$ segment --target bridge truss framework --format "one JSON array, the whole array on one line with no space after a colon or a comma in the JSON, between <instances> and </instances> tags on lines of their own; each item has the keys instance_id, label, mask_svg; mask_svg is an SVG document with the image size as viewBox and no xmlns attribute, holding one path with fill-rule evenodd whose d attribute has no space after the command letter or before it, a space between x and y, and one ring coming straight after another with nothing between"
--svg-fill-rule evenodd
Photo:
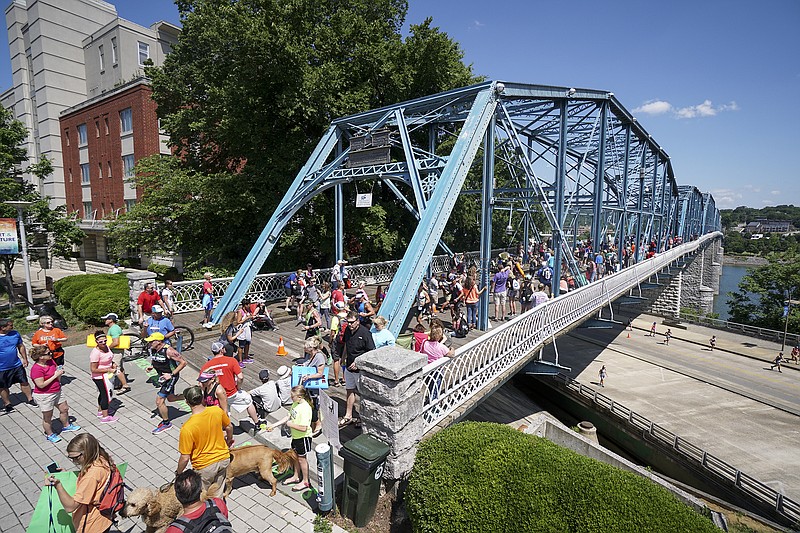
<instances>
[{"instance_id":1,"label":"bridge truss framework","mask_svg":"<svg viewBox=\"0 0 800 533\"><path fill-rule=\"evenodd\" d=\"M400 331L438 245L449 252L441 238L460 193L481 196L481 287L488 285L493 210L517 211L519 231L524 242L551 233L554 252L554 280L560 279L562 265L581 281L572 252L582 226L588 226L595 249L606 238L622 250L629 241L637 244L633 262L642 261L646 243L655 242L659 252L665 250L670 237L690 238L720 229L720 218L712 197L691 186L677 186L669 156L610 92L604 91L490 81L341 118L333 122L285 194L213 314L215 324L240 302L294 214L317 195L332 188L335 201L335 248L337 258L343 258L344 216L343 187L354 181L381 180L419 222L380 310L395 335ZM488 294L482 295L478 327L488 328ZM470 172L480 188L464 188ZM545 216L545 228L534 223L536 211ZM368 161L372 151L385 160ZM383 139L383 146L370 145L377 138Z\"/></svg>"}]
</instances>

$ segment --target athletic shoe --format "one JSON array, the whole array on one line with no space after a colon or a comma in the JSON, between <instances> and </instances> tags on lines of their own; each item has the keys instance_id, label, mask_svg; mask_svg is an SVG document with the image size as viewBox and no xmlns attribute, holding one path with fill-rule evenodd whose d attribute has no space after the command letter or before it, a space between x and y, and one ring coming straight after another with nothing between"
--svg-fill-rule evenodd
<instances>
[{"instance_id":1,"label":"athletic shoe","mask_svg":"<svg viewBox=\"0 0 800 533\"><path fill-rule=\"evenodd\" d=\"M14 407L10 404L9 404L4 407L5 414L6 413L11 413L13 410L14 412Z\"/></svg>"},{"instance_id":2,"label":"athletic shoe","mask_svg":"<svg viewBox=\"0 0 800 533\"><path fill-rule=\"evenodd\" d=\"M99 418L102 418L103 416L103 415L101 411L98 411L96 416Z\"/></svg>"},{"instance_id":3,"label":"athletic shoe","mask_svg":"<svg viewBox=\"0 0 800 533\"><path fill-rule=\"evenodd\" d=\"M119 419L116 417L112 416L108 415L110 416L103 417L98 420L102 423L112 423L117 421Z\"/></svg>"},{"instance_id":4,"label":"athletic shoe","mask_svg":"<svg viewBox=\"0 0 800 533\"><path fill-rule=\"evenodd\" d=\"M27 404L36 407L38 407L38 404L35 399L32 398L26 402Z\"/></svg>"},{"instance_id":5,"label":"athletic shoe","mask_svg":"<svg viewBox=\"0 0 800 533\"><path fill-rule=\"evenodd\" d=\"M52 434L51 434L46 437L49 442L55 443L59 442L63 439L58 435L54 433Z\"/></svg>"},{"instance_id":6,"label":"athletic shoe","mask_svg":"<svg viewBox=\"0 0 800 533\"><path fill-rule=\"evenodd\" d=\"M72 423L67 426L63 427L62 432L73 432L78 431L82 428L81 427L73 423Z\"/></svg>"},{"instance_id":7,"label":"athletic shoe","mask_svg":"<svg viewBox=\"0 0 800 533\"><path fill-rule=\"evenodd\" d=\"M292 311L291 310L291 309L287 307L287 308L284 309L287 313Z\"/></svg>"},{"instance_id":8,"label":"athletic shoe","mask_svg":"<svg viewBox=\"0 0 800 533\"><path fill-rule=\"evenodd\" d=\"M152 434L158 434L162 432L172 428L172 424L169 422L165 422L163 421L159 423L159 424L153 431L152 429Z\"/></svg>"}]
</instances>

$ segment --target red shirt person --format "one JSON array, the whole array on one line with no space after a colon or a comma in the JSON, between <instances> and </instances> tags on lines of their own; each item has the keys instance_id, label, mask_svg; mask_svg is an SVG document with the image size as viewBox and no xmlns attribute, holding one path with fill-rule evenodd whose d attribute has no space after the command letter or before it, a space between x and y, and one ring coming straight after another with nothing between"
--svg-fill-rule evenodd
<instances>
[{"instance_id":1,"label":"red shirt person","mask_svg":"<svg viewBox=\"0 0 800 533\"><path fill-rule=\"evenodd\" d=\"M152 314L152 306L158 304L163 307L163 303L160 294L155 291L154 283L146 283L143 292L139 294L137 301L137 315L139 323L143 325L146 320L148 315Z\"/></svg>"}]
</instances>

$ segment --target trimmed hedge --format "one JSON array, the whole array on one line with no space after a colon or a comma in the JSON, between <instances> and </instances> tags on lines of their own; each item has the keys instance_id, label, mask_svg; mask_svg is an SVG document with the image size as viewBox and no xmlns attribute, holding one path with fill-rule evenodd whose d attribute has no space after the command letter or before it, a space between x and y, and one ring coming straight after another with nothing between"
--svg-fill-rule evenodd
<instances>
[{"instance_id":1,"label":"trimmed hedge","mask_svg":"<svg viewBox=\"0 0 800 533\"><path fill-rule=\"evenodd\" d=\"M666 489L640 476L580 455L540 437L525 434L501 424L465 422L447 428L420 444L405 496L405 503L416 533L468 533L537 531L616 532L719 532L711 521L680 501Z\"/></svg>"},{"instance_id":2,"label":"trimmed hedge","mask_svg":"<svg viewBox=\"0 0 800 533\"><path fill-rule=\"evenodd\" d=\"M120 274L86 274L70 276L59 280L54 283L54 292L59 302L66 307L71 309L77 317L87 323L100 325L104 322L99 318L111 311L121 316L126 316L130 312L128 283L125 273Z\"/></svg>"}]
</instances>

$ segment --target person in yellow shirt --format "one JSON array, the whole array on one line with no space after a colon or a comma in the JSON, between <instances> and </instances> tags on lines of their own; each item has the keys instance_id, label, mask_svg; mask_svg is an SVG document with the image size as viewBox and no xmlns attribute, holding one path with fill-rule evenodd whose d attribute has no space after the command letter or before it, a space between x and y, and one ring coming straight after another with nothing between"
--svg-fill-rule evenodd
<instances>
[{"instance_id":1,"label":"person in yellow shirt","mask_svg":"<svg viewBox=\"0 0 800 533\"><path fill-rule=\"evenodd\" d=\"M290 478L283 481L283 485L294 485L291 491L300 492L312 488L309 482L308 463L306 456L312 449L312 431L311 426L313 410L312 405L312 400L306 389L301 384L291 388L291 397L293 402L288 416L275 423L275 427L285 424L291 429L291 447L296 453L298 458L294 468L294 475ZM273 427L268 427L266 431L272 431Z\"/></svg>"},{"instance_id":2,"label":"person in yellow shirt","mask_svg":"<svg viewBox=\"0 0 800 533\"><path fill-rule=\"evenodd\" d=\"M193 413L181 428L178 447L180 454L176 471L176 476L184 471L190 461L193 469L201 475L203 491L216 482L219 489L218 494L209 494L208 497L221 497L225 489L225 474L230 461L230 447L233 443L233 428L227 413L217 406L206 407L202 404L203 392L199 386L193 386L184 390L184 398Z\"/></svg>"}]
</instances>

